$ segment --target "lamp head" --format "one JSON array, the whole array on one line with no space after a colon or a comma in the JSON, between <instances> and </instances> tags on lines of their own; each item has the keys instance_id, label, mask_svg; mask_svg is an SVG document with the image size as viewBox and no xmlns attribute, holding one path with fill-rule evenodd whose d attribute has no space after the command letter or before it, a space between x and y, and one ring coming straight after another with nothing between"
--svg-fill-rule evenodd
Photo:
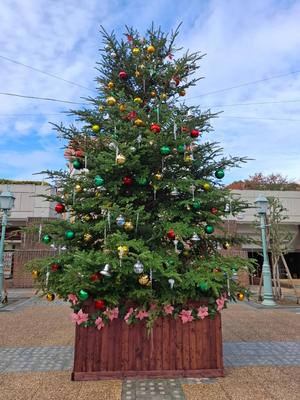
<instances>
[{"instance_id":1,"label":"lamp head","mask_svg":"<svg viewBox=\"0 0 300 400\"><path fill-rule=\"evenodd\" d=\"M265 196L260 196L256 198L255 203L259 214L265 214L267 213L268 205L268 201Z\"/></svg>"},{"instance_id":2,"label":"lamp head","mask_svg":"<svg viewBox=\"0 0 300 400\"><path fill-rule=\"evenodd\" d=\"M7 191L6 192L2 192L0 195L0 209L5 210L11 210L13 207L15 198L11 192Z\"/></svg>"}]
</instances>

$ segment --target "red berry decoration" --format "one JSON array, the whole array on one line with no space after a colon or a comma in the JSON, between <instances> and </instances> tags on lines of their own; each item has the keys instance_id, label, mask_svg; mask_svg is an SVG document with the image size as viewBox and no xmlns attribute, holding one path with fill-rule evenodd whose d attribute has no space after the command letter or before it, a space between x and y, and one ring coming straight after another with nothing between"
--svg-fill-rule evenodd
<instances>
[{"instance_id":1,"label":"red berry decoration","mask_svg":"<svg viewBox=\"0 0 300 400\"><path fill-rule=\"evenodd\" d=\"M123 177L122 181L125 186L131 186L133 184L133 180L130 176L127 176Z\"/></svg>"},{"instance_id":2,"label":"red berry decoration","mask_svg":"<svg viewBox=\"0 0 300 400\"><path fill-rule=\"evenodd\" d=\"M212 207L210 211L211 211L212 214L216 215L218 213L218 209L214 207Z\"/></svg>"},{"instance_id":3,"label":"red berry decoration","mask_svg":"<svg viewBox=\"0 0 300 400\"><path fill-rule=\"evenodd\" d=\"M173 229L170 229L167 234L167 237L172 240L176 239L175 238L175 233Z\"/></svg>"},{"instance_id":4,"label":"red berry decoration","mask_svg":"<svg viewBox=\"0 0 300 400\"><path fill-rule=\"evenodd\" d=\"M129 121L135 120L137 117L137 113L134 111L132 111L128 113L127 118Z\"/></svg>"},{"instance_id":5,"label":"red berry decoration","mask_svg":"<svg viewBox=\"0 0 300 400\"><path fill-rule=\"evenodd\" d=\"M55 211L59 214L63 213L64 211L65 213L65 206L61 203L57 203L55 207Z\"/></svg>"},{"instance_id":6,"label":"red berry decoration","mask_svg":"<svg viewBox=\"0 0 300 400\"><path fill-rule=\"evenodd\" d=\"M161 130L161 128L159 124L153 123L152 123L150 127L150 129L152 132L159 133Z\"/></svg>"},{"instance_id":7,"label":"red berry decoration","mask_svg":"<svg viewBox=\"0 0 300 400\"><path fill-rule=\"evenodd\" d=\"M60 269L60 265L56 263L55 263L51 265L51 271L54 272L58 271Z\"/></svg>"},{"instance_id":8,"label":"red berry decoration","mask_svg":"<svg viewBox=\"0 0 300 400\"><path fill-rule=\"evenodd\" d=\"M105 308L105 301L103 300L95 300L94 304L96 309L101 310Z\"/></svg>"},{"instance_id":9,"label":"red berry decoration","mask_svg":"<svg viewBox=\"0 0 300 400\"><path fill-rule=\"evenodd\" d=\"M123 80L126 80L128 77L127 73L123 70L122 69L119 73L119 78Z\"/></svg>"},{"instance_id":10,"label":"red berry decoration","mask_svg":"<svg viewBox=\"0 0 300 400\"><path fill-rule=\"evenodd\" d=\"M98 281L102 279L102 274L101 276L100 272L95 272L97 273L93 273L90 277L90 279L93 283L94 282Z\"/></svg>"},{"instance_id":11,"label":"red berry decoration","mask_svg":"<svg viewBox=\"0 0 300 400\"><path fill-rule=\"evenodd\" d=\"M190 132L190 136L193 138L197 138L198 137L200 133L199 130L195 129L194 129Z\"/></svg>"}]
</instances>

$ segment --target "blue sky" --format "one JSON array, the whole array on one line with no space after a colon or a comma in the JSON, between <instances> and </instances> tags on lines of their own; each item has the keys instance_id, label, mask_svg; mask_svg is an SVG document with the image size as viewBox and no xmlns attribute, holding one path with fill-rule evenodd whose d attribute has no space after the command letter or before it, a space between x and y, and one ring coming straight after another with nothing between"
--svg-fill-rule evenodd
<instances>
[{"instance_id":1,"label":"blue sky","mask_svg":"<svg viewBox=\"0 0 300 400\"><path fill-rule=\"evenodd\" d=\"M47 76L10 62L1 57L9 58L72 81L91 89L95 88L95 63L101 57L97 49L101 47L99 27L102 23L108 32L114 29L121 35L125 24L131 24L142 33L153 21L165 31L175 28L179 22L183 22L178 44L194 51L199 50L207 55L202 61L200 74L206 78L187 93L186 100L189 104L200 104L205 109L211 106L213 111L225 111L213 124L215 131L209 134L212 140L219 141L224 149L225 154L247 156L253 159L240 169L233 169L226 174L226 181L244 179L255 172L278 173L300 182L299 153L300 147L300 27L300 1L260 0L247 1L233 0L182 1L160 0L147 2L136 0L86 0L82 2L71 0L60 1L56 0L1 0L0 5L0 66L0 92L6 92L80 102L81 98L93 93L88 90ZM0 113L0 177L15 179L41 179L32 174L47 168L54 169L64 168L65 162L61 143L57 140L49 122L73 122L73 118L60 114L69 108L66 104L9 97L0 95L1 108ZM293 72L299 72L259 83L211 94L207 93L253 81ZM248 105L244 103L270 103Z\"/></svg>"}]
</instances>

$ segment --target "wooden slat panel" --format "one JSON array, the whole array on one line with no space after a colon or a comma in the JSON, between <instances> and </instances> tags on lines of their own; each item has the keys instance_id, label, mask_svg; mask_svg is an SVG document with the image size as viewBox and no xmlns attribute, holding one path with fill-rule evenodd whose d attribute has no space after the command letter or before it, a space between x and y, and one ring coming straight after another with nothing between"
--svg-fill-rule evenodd
<instances>
[{"instance_id":1,"label":"wooden slat panel","mask_svg":"<svg viewBox=\"0 0 300 400\"><path fill-rule=\"evenodd\" d=\"M175 341L176 345L176 369L178 370L182 370L183 368L183 362L182 358L183 358L182 338L182 324L181 320L177 319L176 322L176 337Z\"/></svg>"},{"instance_id":2,"label":"wooden slat panel","mask_svg":"<svg viewBox=\"0 0 300 400\"><path fill-rule=\"evenodd\" d=\"M170 369L170 350L171 346L170 339L170 323L169 318L163 318L162 321L162 340L163 338L162 345L162 370L166 370Z\"/></svg>"},{"instance_id":3,"label":"wooden slat panel","mask_svg":"<svg viewBox=\"0 0 300 400\"><path fill-rule=\"evenodd\" d=\"M197 322L193 322L189 324L188 323L189 333L189 351L190 365L190 369L197 369L197 364L196 360L198 356L197 352L196 341L196 334L195 330L196 328Z\"/></svg>"},{"instance_id":4,"label":"wooden slat panel","mask_svg":"<svg viewBox=\"0 0 300 400\"><path fill-rule=\"evenodd\" d=\"M124 321L122 325L121 324L122 334L121 338L122 346L122 354L121 358L122 364L121 368L123 372L129 370L129 345L128 341L129 337L129 327Z\"/></svg>"},{"instance_id":5,"label":"wooden slat panel","mask_svg":"<svg viewBox=\"0 0 300 400\"><path fill-rule=\"evenodd\" d=\"M190 369L190 355L189 336L189 325L193 323L192 321L191 323L187 323L182 325L182 359L183 369L188 370Z\"/></svg>"}]
</instances>

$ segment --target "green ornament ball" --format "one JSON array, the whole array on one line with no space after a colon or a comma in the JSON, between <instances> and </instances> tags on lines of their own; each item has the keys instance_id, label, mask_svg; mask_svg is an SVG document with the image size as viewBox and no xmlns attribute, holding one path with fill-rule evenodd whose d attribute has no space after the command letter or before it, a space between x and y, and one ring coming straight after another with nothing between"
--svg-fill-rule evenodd
<instances>
[{"instance_id":1,"label":"green ornament ball","mask_svg":"<svg viewBox=\"0 0 300 400\"><path fill-rule=\"evenodd\" d=\"M160 153L163 155L169 155L171 152L171 150L169 146L164 145L164 147L163 145L160 149Z\"/></svg>"},{"instance_id":2,"label":"green ornament ball","mask_svg":"<svg viewBox=\"0 0 300 400\"><path fill-rule=\"evenodd\" d=\"M65 233L65 238L69 240L73 239L75 235L75 233L71 230L67 230Z\"/></svg>"},{"instance_id":3,"label":"green ornament ball","mask_svg":"<svg viewBox=\"0 0 300 400\"><path fill-rule=\"evenodd\" d=\"M42 237L42 242L46 244L49 244L51 241L51 236L47 234Z\"/></svg>"},{"instance_id":4,"label":"green ornament ball","mask_svg":"<svg viewBox=\"0 0 300 400\"><path fill-rule=\"evenodd\" d=\"M200 209L201 208L201 204L200 201L194 201L192 205L193 209L196 211Z\"/></svg>"},{"instance_id":5,"label":"green ornament ball","mask_svg":"<svg viewBox=\"0 0 300 400\"><path fill-rule=\"evenodd\" d=\"M202 282L199 283L199 289L204 292L206 292L208 290L208 286L207 282L202 281Z\"/></svg>"},{"instance_id":6,"label":"green ornament ball","mask_svg":"<svg viewBox=\"0 0 300 400\"><path fill-rule=\"evenodd\" d=\"M206 225L204 229L207 234L212 234L214 232L214 228L213 226L208 224L209 225Z\"/></svg>"},{"instance_id":7,"label":"green ornament ball","mask_svg":"<svg viewBox=\"0 0 300 400\"><path fill-rule=\"evenodd\" d=\"M178 153L183 154L185 151L185 145L183 144L179 144L181 145L178 145L177 149Z\"/></svg>"},{"instance_id":8,"label":"green ornament ball","mask_svg":"<svg viewBox=\"0 0 300 400\"><path fill-rule=\"evenodd\" d=\"M79 299L83 301L87 300L89 296L87 292L85 290L81 289L79 292Z\"/></svg>"},{"instance_id":9,"label":"green ornament ball","mask_svg":"<svg viewBox=\"0 0 300 400\"><path fill-rule=\"evenodd\" d=\"M223 169L218 169L217 171L216 169L215 176L217 179L220 179L224 178L225 174Z\"/></svg>"},{"instance_id":10,"label":"green ornament ball","mask_svg":"<svg viewBox=\"0 0 300 400\"><path fill-rule=\"evenodd\" d=\"M79 161L81 160L75 159L72 164L74 165L72 166L76 169L81 169L82 167L82 163Z\"/></svg>"},{"instance_id":11,"label":"green ornament ball","mask_svg":"<svg viewBox=\"0 0 300 400\"><path fill-rule=\"evenodd\" d=\"M104 179L99 175L97 175L96 177L95 175L94 182L96 186L102 186L104 183Z\"/></svg>"},{"instance_id":12,"label":"green ornament ball","mask_svg":"<svg viewBox=\"0 0 300 400\"><path fill-rule=\"evenodd\" d=\"M148 182L147 178L145 177L141 177L137 179L138 184L142 186L145 186Z\"/></svg>"}]
</instances>

